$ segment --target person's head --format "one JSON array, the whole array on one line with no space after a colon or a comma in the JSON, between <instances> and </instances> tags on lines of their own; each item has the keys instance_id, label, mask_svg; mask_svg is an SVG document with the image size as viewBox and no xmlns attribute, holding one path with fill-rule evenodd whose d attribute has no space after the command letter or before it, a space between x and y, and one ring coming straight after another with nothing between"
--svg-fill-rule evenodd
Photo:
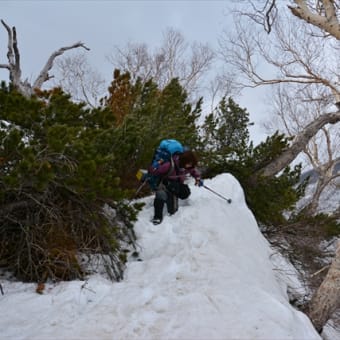
<instances>
[{"instance_id":1,"label":"person's head","mask_svg":"<svg viewBox=\"0 0 340 340\"><path fill-rule=\"evenodd\" d=\"M181 168L185 168L187 169L196 167L198 161L196 156L195 153L189 150L188 150L179 155L179 165Z\"/></svg>"}]
</instances>

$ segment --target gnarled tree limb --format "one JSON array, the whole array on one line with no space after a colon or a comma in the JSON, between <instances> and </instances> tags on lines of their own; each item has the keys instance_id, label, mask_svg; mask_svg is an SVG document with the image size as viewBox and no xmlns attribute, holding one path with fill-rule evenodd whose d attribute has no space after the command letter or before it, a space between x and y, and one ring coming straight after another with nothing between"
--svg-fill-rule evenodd
<instances>
[{"instance_id":1,"label":"gnarled tree limb","mask_svg":"<svg viewBox=\"0 0 340 340\"><path fill-rule=\"evenodd\" d=\"M31 84L26 80L24 81L21 79L20 54L17 41L17 36L15 26L11 29L2 19L1 22L7 31L8 35L8 49L7 54L8 64L0 64L0 68L4 68L9 70L9 78L12 83L19 92L25 96L28 97L32 96L34 92L34 89L40 89L45 81L46 82L53 77L47 73L52 69L55 58L63 54L65 51L76 48L81 47L87 50L90 50L82 42L78 42L70 46L60 48L60 49L52 53L44 67L35 81Z\"/></svg>"},{"instance_id":2,"label":"gnarled tree limb","mask_svg":"<svg viewBox=\"0 0 340 340\"><path fill-rule=\"evenodd\" d=\"M324 114L320 116L315 120L306 126L295 138L291 146L285 151L276 159L269 164L264 168L255 173L255 176L260 175L270 177L275 175L278 173L291 163L297 156L301 152L302 152L308 142L324 125L329 124L335 124L340 121L340 111Z\"/></svg>"},{"instance_id":3,"label":"gnarled tree limb","mask_svg":"<svg viewBox=\"0 0 340 340\"><path fill-rule=\"evenodd\" d=\"M87 50L90 50L83 43L79 42L67 47L63 47L56 51L52 53L44 67L35 81L33 85L33 88L41 88L41 87L43 83L51 78L48 73L51 69L53 67L53 63L56 57L62 55L65 51L76 48L81 47Z\"/></svg>"},{"instance_id":4,"label":"gnarled tree limb","mask_svg":"<svg viewBox=\"0 0 340 340\"><path fill-rule=\"evenodd\" d=\"M7 58L9 63L6 65L0 65L4 67L1 68L7 68L10 72L10 80L14 83L19 79L21 78L20 60L20 56L17 43L17 37L15 27L11 29L2 19L1 22L7 31L8 35L8 45Z\"/></svg>"},{"instance_id":5,"label":"gnarled tree limb","mask_svg":"<svg viewBox=\"0 0 340 340\"><path fill-rule=\"evenodd\" d=\"M311 1L305 0L290 0L295 5L289 5L287 6L293 15L302 20L314 26L318 27L323 31L340 40L340 23L336 12L339 7L339 5L336 0L315 0ZM255 5L256 1L249 1L252 6L252 11L249 13L242 13L252 19L256 23L262 25L267 33L270 33L275 20L277 16L278 8L277 6L278 0L267 0L263 5L261 1L257 1L261 4L262 8L258 9Z\"/></svg>"},{"instance_id":6,"label":"gnarled tree limb","mask_svg":"<svg viewBox=\"0 0 340 340\"><path fill-rule=\"evenodd\" d=\"M340 40L340 24L336 14L335 1L329 0L322 0L323 10L322 15L321 13L313 12L311 10L307 5L307 0L294 0L294 2L297 6L296 7L288 6L291 11L293 15L313 25L318 27L333 36L338 40Z\"/></svg>"}]
</instances>

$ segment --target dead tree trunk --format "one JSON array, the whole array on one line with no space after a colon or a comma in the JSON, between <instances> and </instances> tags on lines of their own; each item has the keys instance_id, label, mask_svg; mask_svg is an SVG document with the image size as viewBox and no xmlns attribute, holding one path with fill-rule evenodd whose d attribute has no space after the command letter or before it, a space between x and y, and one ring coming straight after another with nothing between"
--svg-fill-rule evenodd
<instances>
[{"instance_id":1,"label":"dead tree trunk","mask_svg":"<svg viewBox=\"0 0 340 340\"><path fill-rule=\"evenodd\" d=\"M317 331L321 333L324 326L330 318L336 309L340 307L340 240L338 240L337 247L335 257L326 276L324 280L313 297L310 303L309 308L308 315Z\"/></svg>"},{"instance_id":2,"label":"dead tree trunk","mask_svg":"<svg viewBox=\"0 0 340 340\"><path fill-rule=\"evenodd\" d=\"M20 54L17 41L17 36L15 26L11 29L2 19L1 22L7 31L8 35L8 50L7 54L8 64L0 64L0 68L8 69L9 73L9 77L10 81L13 85L20 93L26 97L29 97L33 95L35 89L41 89L43 83L54 77L49 75L49 72L53 66L54 61L56 57L62 55L65 51L76 48L81 47L87 50L90 50L83 43L79 42L67 47L63 47L56 51L52 53L36 80L31 84L26 80L23 81L21 78L22 73L20 63Z\"/></svg>"},{"instance_id":3,"label":"dead tree trunk","mask_svg":"<svg viewBox=\"0 0 340 340\"><path fill-rule=\"evenodd\" d=\"M286 150L277 158L270 163L265 167L255 173L255 177L262 175L267 177L271 177L277 174L292 162L297 156L301 152L302 152L308 142L324 125L329 124L335 124L340 121L340 111L336 111L338 112L324 114L311 123L307 125L303 131L296 136L291 146Z\"/></svg>"}]
</instances>

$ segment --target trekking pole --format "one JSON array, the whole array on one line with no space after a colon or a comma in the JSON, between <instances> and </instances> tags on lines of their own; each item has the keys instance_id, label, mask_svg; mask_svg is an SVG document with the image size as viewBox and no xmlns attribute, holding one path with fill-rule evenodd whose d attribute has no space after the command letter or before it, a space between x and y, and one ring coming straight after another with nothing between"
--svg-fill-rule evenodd
<instances>
[{"instance_id":1,"label":"trekking pole","mask_svg":"<svg viewBox=\"0 0 340 340\"><path fill-rule=\"evenodd\" d=\"M210 188L205 185L203 185L203 187L216 195L225 200L230 204L232 201L232 200L223 196Z\"/></svg>"},{"instance_id":2,"label":"trekking pole","mask_svg":"<svg viewBox=\"0 0 340 340\"><path fill-rule=\"evenodd\" d=\"M137 196L144 186L146 184L147 180L146 180L143 182L142 183L138 188L135 193L133 197L134 198Z\"/></svg>"}]
</instances>

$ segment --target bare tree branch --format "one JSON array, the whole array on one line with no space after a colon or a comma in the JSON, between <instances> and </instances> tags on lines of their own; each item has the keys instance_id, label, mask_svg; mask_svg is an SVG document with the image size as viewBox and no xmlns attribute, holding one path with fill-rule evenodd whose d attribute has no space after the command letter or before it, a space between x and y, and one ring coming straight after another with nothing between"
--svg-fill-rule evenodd
<instances>
[{"instance_id":1,"label":"bare tree branch","mask_svg":"<svg viewBox=\"0 0 340 340\"><path fill-rule=\"evenodd\" d=\"M340 121L340 111L337 112L324 114L306 126L304 130L299 134L295 138L291 146L285 151L276 159L258 172L255 175L273 176L282 170L292 162L296 158L299 153L303 151L306 145L309 141L324 125L329 124L335 124Z\"/></svg>"},{"instance_id":2,"label":"bare tree branch","mask_svg":"<svg viewBox=\"0 0 340 340\"><path fill-rule=\"evenodd\" d=\"M304 98L310 97L318 95L316 99L312 102L302 102L299 96L298 87L285 88L279 85L275 90L274 94L269 97L273 104L273 115L279 119L273 120L271 116L270 123L267 124L269 132L282 131L292 137L297 135L304 130L305 126L316 119L323 114L329 104L328 99L323 96L323 93L318 93L316 88L306 88L300 91L300 95ZM307 195L308 200L304 201L304 207L302 207L305 214L312 216L320 210L319 200L326 188L331 188L335 182L336 177L335 166L339 163L340 149L340 136L338 132L337 126L328 125L330 126L324 126L310 140L302 151L307 159L307 164L309 163L317 174L315 186L309 186L307 191L311 190L312 195Z\"/></svg>"},{"instance_id":3,"label":"bare tree branch","mask_svg":"<svg viewBox=\"0 0 340 340\"><path fill-rule=\"evenodd\" d=\"M340 40L340 25L339 18L337 15L337 8L339 11L339 3L334 0L291 0L292 4L287 6L293 15L302 20L318 28L339 40ZM240 13L244 16L246 16L259 25L263 26L264 30L269 34L272 30L274 24L278 13L277 0L266 0L263 5L263 1L254 0L249 2L252 8L252 9L246 12L238 11ZM255 3L259 3L263 6L259 9Z\"/></svg>"},{"instance_id":4,"label":"bare tree branch","mask_svg":"<svg viewBox=\"0 0 340 340\"><path fill-rule=\"evenodd\" d=\"M271 33L273 24L274 24L278 11L276 3L276 0L267 0L264 2L262 1L260 2L261 8L257 8L254 1L247 1L252 8L252 10L247 12L241 11L237 11L244 16L248 17L257 24L261 25L268 34Z\"/></svg>"},{"instance_id":5,"label":"bare tree branch","mask_svg":"<svg viewBox=\"0 0 340 340\"><path fill-rule=\"evenodd\" d=\"M7 57L9 64L4 67L5 68L9 69L10 73L10 79L15 85L17 81L21 76L20 62L20 58L17 43L16 33L15 26L11 29L2 19L1 22L7 31L8 35L8 46Z\"/></svg>"},{"instance_id":6,"label":"bare tree branch","mask_svg":"<svg viewBox=\"0 0 340 340\"><path fill-rule=\"evenodd\" d=\"M9 70L10 70L10 66L7 64L0 64L0 68L5 68Z\"/></svg>"},{"instance_id":7,"label":"bare tree branch","mask_svg":"<svg viewBox=\"0 0 340 340\"><path fill-rule=\"evenodd\" d=\"M33 85L33 88L41 88L42 84L47 81L51 78L48 73L51 69L53 65L55 58L63 54L65 51L81 47L87 50L91 50L83 44L84 43L78 42L68 47L63 47L56 51L52 53L44 67L35 81Z\"/></svg>"},{"instance_id":8,"label":"bare tree branch","mask_svg":"<svg viewBox=\"0 0 340 340\"><path fill-rule=\"evenodd\" d=\"M21 78L22 73L20 63L20 54L18 46L17 35L15 27L11 29L2 19L1 22L3 26L4 26L8 34L8 43L7 54L8 64L0 64L0 68L4 68L9 70L9 78L10 80L20 93L29 98L34 93L34 89L39 89L42 87L43 83L52 78L48 73L53 66L54 61L56 57L62 55L65 51L81 47L87 50L89 50L83 43L79 42L67 47L63 47L53 53L52 54L37 78L32 86L27 80L23 81Z\"/></svg>"},{"instance_id":9,"label":"bare tree branch","mask_svg":"<svg viewBox=\"0 0 340 340\"><path fill-rule=\"evenodd\" d=\"M309 34L300 22L291 23L291 19L288 31L286 22L276 22L274 31L270 38L257 33L253 28L242 26L240 22L236 24L237 33L234 37L229 34L226 45L222 45L222 52L227 62L236 68L245 81L241 80L240 84L248 86L277 85L296 86L301 96L299 100L311 103L316 100L315 95L326 95L324 107L329 103L329 98L333 97L332 103L338 103L340 94L338 68L339 63L336 56L333 60L334 44L328 39L316 37ZM340 111L333 113L327 113L315 118L314 122L308 124L295 134L295 139L291 146L277 159L261 171L264 176L273 176L290 164L299 153L303 151L310 140L324 125L337 123L340 119ZM304 90L309 88L318 90L310 93ZM259 66L260 59L264 63L264 67Z\"/></svg>"},{"instance_id":10,"label":"bare tree branch","mask_svg":"<svg viewBox=\"0 0 340 340\"><path fill-rule=\"evenodd\" d=\"M55 76L53 84L62 88L64 92L70 94L74 100L87 103L90 107L98 107L99 103L99 99L106 92L105 79L95 70L90 66L85 53L77 53L77 54L58 59L55 64L54 71Z\"/></svg>"},{"instance_id":11,"label":"bare tree branch","mask_svg":"<svg viewBox=\"0 0 340 340\"><path fill-rule=\"evenodd\" d=\"M130 73L132 79L140 78L143 82L152 78L162 89L171 79L178 78L181 84L191 96L198 88L198 80L202 81L203 75L207 73L215 56L211 48L207 45L195 43L191 45L188 44L181 33L173 29L169 28L164 32L161 46L152 54L145 43L140 44L130 43L123 49L116 47L113 54L107 59L117 68Z\"/></svg>"}]
</instances>

